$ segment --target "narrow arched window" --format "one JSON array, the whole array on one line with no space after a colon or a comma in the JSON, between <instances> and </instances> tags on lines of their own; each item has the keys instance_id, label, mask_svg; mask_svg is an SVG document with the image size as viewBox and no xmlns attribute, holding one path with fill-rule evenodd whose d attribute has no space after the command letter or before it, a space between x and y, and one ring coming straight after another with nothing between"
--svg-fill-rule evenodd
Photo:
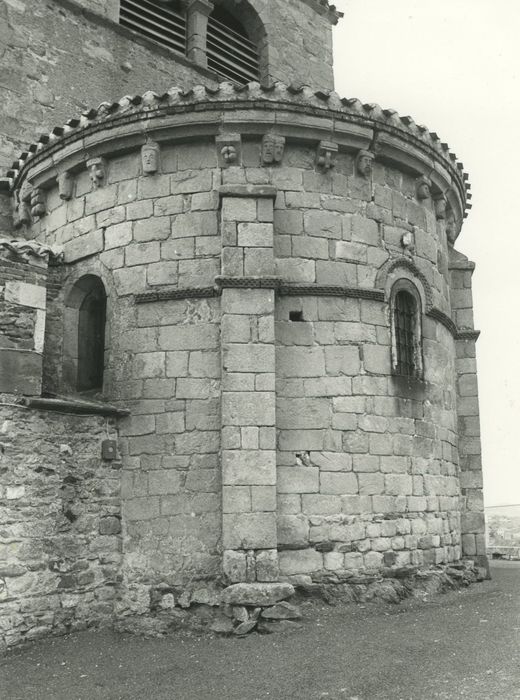
<instances>
[{"instance_id":1,"label":"narrow arched window","mask_svg":"<svg viewBox=\"0 0 520 700\"><path fill-rule=\"evenodd\" d=\"M260 74L259 57L257 46L252 42L243 24L229 12L221 6L216 6L209 18L207 33L207 57L208 67L226 79L242 84L259 79Z\"/></svg>"},{"instance_id":2,"label":"narrow arched window","mask_svg":"<svg viewBox=\"0 0 520 700\"><path fill-rule=\"evenodd\" d=\"M78 280L67 297L65 311L63 373L65 388L74 392L101 392L103 388L105 349L105 336L107 297L104 286L100 278L94 275L86 275Z\"/></svg>"},{"instance_id":3,"label":"narrow arched window","mask_svg":"<svg viewBox=\"0 0 520 700\"><path fill-rule=\"evenodd\" d=\"M160 0L120 0L120 7L119 24L159 43L176 52L185 55L187 44L186 17L184 9L180 2L173 0L166 3Z\"/></svg>"},{"instance_id":4,"label":"narrow arched window","mask_svg":"<svg viewBox=\"0 0 520 700\"><path fill-rule=\"evenodd\" d=\"M411 283L403 287L403 283L397 283L394 287L391 299L392 347L392 370L395 375L407 377L421 378L423 373L422 358L421 317L420 297Z\"/></svg>"}]
</instances>

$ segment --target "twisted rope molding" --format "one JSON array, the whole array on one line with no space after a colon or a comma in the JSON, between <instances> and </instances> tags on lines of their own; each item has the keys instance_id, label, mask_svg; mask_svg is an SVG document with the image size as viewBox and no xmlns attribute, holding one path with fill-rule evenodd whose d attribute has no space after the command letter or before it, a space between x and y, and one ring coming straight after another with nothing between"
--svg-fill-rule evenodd
<instances>
[{"instance_id":1,"label":"twisted rope molding","mask_svg":"<svg viewBox=\"0 0 520 700\"><path fill-rule=\"evenodd\" d=\"M284 284L280 278L229 278L221 277L216 279L216 286L200 288L170 289L136 294L134 298L137 305L162 301L190 299L215 298L221 296L223 289L273 289L277 295L290 297L305 296L328 297L343 297L356 298L380 302L385 302L385 294L382 290L353 287L330 285L296 285ZM433 307L426 311L425 315L441 323L456 340L477 340L481 331L458 329L452 319L438 308Z\"/></svg>"}]
</instances>

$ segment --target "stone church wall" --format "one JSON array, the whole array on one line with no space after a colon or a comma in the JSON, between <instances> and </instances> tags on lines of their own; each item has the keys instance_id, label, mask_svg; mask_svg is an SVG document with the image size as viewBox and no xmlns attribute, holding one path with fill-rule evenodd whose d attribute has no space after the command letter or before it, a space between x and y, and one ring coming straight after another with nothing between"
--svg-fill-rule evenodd
<instances>
[{"instance_id":1,"label":"stone church wall","mask_svg":"<svg viewBox=\"0 0 520 700\"><path fill-rule=\"evenodd\" d=\"M34 639L53 632L61 633L111 621L118 573L121 562L121 527L119 493L120 487L119 462L101 460L101 443L108 435L115 437L115 425L104 418L37 411L15 405L18 397L3 394L0 412L0 650L27 639Z\"/></svg>"}]
</instances>

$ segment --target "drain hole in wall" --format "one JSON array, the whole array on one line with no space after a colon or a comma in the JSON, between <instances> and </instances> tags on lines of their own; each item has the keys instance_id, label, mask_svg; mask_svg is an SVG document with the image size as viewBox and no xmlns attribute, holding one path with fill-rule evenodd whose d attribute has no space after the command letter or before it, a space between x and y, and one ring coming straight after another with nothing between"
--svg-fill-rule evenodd
<instances>
[{"instance_id":1,"label":"drain hole in wall","mask_svg":"<svg viewBox=\"0 0 520 700\"><path fill-rule=\"evenodd\" d=\"M289 320L292 322L302 322L304 321L303 312L301 311L290 311L289 314Z\"/></svg>"}]
</instances>

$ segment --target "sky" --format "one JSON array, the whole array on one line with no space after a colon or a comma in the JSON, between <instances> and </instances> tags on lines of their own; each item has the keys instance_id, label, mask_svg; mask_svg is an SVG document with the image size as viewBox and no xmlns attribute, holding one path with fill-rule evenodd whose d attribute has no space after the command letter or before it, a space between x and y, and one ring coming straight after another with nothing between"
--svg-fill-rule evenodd
<instances>
[{"instance_id":1,"label":"sky","mask_svg":"<svg viewBox=\"0 0 520 700\"><path fill-rule=\"evenodd\" d=\"M477 264L473 279L475 327L482 331L477 347L484 474L485 505L520 504L520 224L520 170L515 160L520 158L520 0L336 0L336 7L346 14L334 31L336 90L342 97L357 97L363 102L375 102L386 108L392 108L437 132L464 164L472 185L473 207L455 246Z\"/></svg>"}]
</instances>

